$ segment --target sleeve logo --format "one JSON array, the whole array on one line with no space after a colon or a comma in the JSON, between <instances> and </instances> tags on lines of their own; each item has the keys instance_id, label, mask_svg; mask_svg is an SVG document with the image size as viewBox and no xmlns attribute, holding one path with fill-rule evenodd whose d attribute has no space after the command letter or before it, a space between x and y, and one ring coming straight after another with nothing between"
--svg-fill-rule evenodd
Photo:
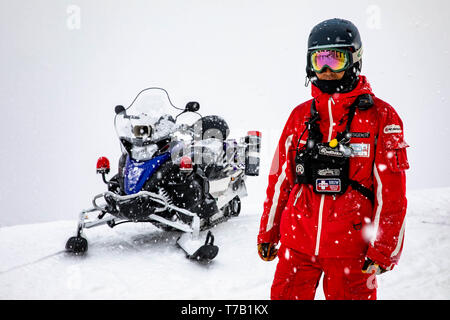
<instances>
[{"instance_id":1,"label":"sleeve logo","mask_svg":"<svg viewBox=\"0 0 450 320\"><path fill-rule=\"evenodd\" d=\"M391 124L386 126L383 131L385 134L402 133L402 129L401 129L400 125Z\"/></svg>"}]
</instances>

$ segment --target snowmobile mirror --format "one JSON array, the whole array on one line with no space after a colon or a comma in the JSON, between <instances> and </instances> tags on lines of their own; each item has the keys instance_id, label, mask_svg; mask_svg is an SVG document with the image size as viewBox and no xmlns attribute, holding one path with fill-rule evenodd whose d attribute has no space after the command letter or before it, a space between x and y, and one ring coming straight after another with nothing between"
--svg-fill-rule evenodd
<instances>
[{"instance_id":1,"label":"snowmobile mirror","mask_svg":"<svg viewBox=\"0 0 450 320\"><path fill-rule=\"evenodd\" d=\"M190 112L197 112L200 108L200 104L198 102L192 101L194 102L189 102L186 104L185 111Z\"/></svg>"},{"instance_id":2,"label":"snowmobile mirror","mask_svg":"<svg viewBox=\"0 0 450 320\"><path fill-rule=\"evenodd\" d=\"M120 105L118 105L115 107L115 111L116 115L117 115L125 111L125 110L124 106Z\"/></svg>"}]
</instances>

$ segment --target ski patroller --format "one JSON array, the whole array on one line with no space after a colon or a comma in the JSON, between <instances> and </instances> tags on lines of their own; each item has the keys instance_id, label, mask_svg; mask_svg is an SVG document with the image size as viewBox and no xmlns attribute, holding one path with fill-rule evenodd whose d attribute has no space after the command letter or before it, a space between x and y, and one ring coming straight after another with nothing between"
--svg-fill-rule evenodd
<instances>
[{"instance_id":1,"label":"ski patroller","mask_svg":"<svg viewBox=\"0 0 450 320\"><path fill-rule=\"evenodd\" d=\"M247 136L239 139L228 139L230 129L224 119L214 115L202 117L198 112L199 102L188 102L185 108L178 108L173 105L166 90L154 87L141 90L128 108L116 105L115 128L121 143L122 155L119 160L118 173L108 181L105 176L110 170L109 160L103 156L97 160L97 173L101 174L108 190L95 196L91 207L80 212L75 236L69 238L66 244L66 250L76 254L84 254L88 249L88 242L85 233L85 229L106 225L112 228L123 223L134 222L149 222L164 230L175 230L182 233L177 242L189 258L205 261L212 260L218 253L219 248L214 242L214 235L208 230L213 226L239 214L241 209L241 198L247 196L245 181L247 176L255 176L259 174L259 158L261 133L257 131L249 131ZM196 121L186 121L186 114L196 115Z\"/></svg>"}]
</instances>

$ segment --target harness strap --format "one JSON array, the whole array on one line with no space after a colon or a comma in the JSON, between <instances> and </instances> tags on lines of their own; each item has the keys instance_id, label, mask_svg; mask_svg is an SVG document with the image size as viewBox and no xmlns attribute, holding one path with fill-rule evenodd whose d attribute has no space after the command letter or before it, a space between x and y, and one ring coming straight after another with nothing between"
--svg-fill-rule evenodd
<instances>
[{"instance_id":1,"label":"harness strap","mask_svg":"<svg viewBox=\"0 0 450 320\"><path fill-rule=\"evenodd\" d=\"M365 95L358 96L355 101L350 107L348 117L348 121L346 126L346 130L342 133L344 136L350 132L350 127L356 111L357 106L362 110L366 110L373 106L373 101L371 96L367 94L363 94ZM374 194L372 190L364 186L358 182L349 178L348 179L349 183L352 188L357 191L370 200L373 204L375 200Z\"/></svg>"},{"instance_id":2,"label":"harness strap","mask_svg":"<svg viewBox=\"0 0 450 320\"><path fill-rule=\"evenodd\" d=\"M375 199L373 191L371 189L367 188L358 182L354 180L350 179L348 179L350 186L355 190L359 192L364 196L367 198L374 204Z\"/></svg>"},{"instance_id":3,"label":"harness strap","mask_svg":"<svg viewBox=\"0 0 450 320\"><path fill-rule=\"evenodd\" d=\"M345 131L340 134L342 138L346 138L346 135L350 132L351 128L350 127L356 112L356 108L363 102L364 106L366 103L367 95L363 95L358 97L357 97L353 104L349 108L348 119ZM371 189L367 188L358 182L349 178L348 179L349 183L352 188L357 191L370 200L373 205L375 198L374 200L374 195ZM368 94L369 98L372 97Z\"/></svg>"},{"instance_id":4,"label":"harness strap","mask_svg":"<svg viewBox=\"0 0 450 320\"><path fill-rule=\"evenodd\" d=\"M347 138L346 135L350 132L351 128L350 127L356 112L356 107L362 110L366 110L373 106L373 100L371 96L367 94L363 94L365 95L358 96L349 108L348 117L346 127L344 132L338 133L337 138L339 141ZM315 103L316 103L314 98L311 104L311 119L307 123L308 136L308 140L311 139L321 141L322 139L322 135L318 126L317 122L319 119L319 115ZM374 194L372 190L364 186L358 182L347 177L350 186L355 190L359 192L364 196L370 200L373 204L375 200Z\"/></svg>"}]
</instances>

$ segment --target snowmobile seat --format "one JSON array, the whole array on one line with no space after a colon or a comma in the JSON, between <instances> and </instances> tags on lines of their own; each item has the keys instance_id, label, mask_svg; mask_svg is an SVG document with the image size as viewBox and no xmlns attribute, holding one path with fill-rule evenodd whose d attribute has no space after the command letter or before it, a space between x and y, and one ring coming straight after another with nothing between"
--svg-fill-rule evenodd
<instances>
[{"instance_id":1,"label":"snowmobile seat","mask_svg":"<svg viewBox=\"0 0 450 320\"><path fill-rule=\"evenodd\" d=\"M227 123L222 117L214 115L209 115L202 118L195 122L193 126L195 134L197 135L201 132L202 137L196 137L196 139L204 140L205 139L213 138L222 140L226 140L229 134L230 129Z\"/></svg>"}]
</instances>

